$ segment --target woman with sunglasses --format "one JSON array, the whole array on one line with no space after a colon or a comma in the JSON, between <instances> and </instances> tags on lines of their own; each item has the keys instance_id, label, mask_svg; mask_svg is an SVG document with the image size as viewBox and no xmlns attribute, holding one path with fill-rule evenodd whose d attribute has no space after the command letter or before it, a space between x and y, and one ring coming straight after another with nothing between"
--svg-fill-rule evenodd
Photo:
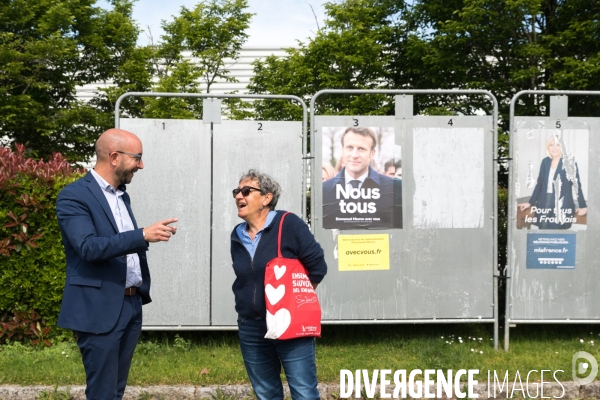
<instances>
[{"instance_id":1,"label":"woman with sunglasses","mask_svg":"<svg viewBox=\"0 0 600 400\"><path fill-rule=\"evenodd\" d=\"M307 337L288 340L273 340L264 338L267 331L264 286L265 269L268 262L279 255L277 250L279 223L284 212L275 210L281 191L280 185L270 176L255 170L251 169L240 178L238 187L232 191L239 217L245 221L235 227L231 235L231 252L236 278L233 285L238 322L240 345L246 369L256 395L259 400L283 399L283 387L280 377L281 365L283 367L293 399L318 399L315 353L315 338ZM323 251L304 222L294 214L287 214L282 227L281 248L283 257L299 259L308 271L310 280L315 288L327 272Z\"/></svg>"}]
</instances>

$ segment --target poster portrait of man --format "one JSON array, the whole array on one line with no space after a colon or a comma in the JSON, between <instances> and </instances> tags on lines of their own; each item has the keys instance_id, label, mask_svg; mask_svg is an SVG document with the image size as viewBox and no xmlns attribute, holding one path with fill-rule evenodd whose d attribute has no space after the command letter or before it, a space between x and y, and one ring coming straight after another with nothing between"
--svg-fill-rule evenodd
<instances>
[{"instance_id":1,"label":"poster portrait of man","mask_svg":"<svg viewBox=\"0 0 600 400\"><path fill-rule=\"evenodd\" d=\"M402 187L400 157L395 155L398 146L394 146L394 128L347 127L323 128L324 135L328 135L328 140L323 140L324 146L332 144L335 151L323 151L323 180L322 184L323 202L323 228L328 229L379 229L402 228Z\"/></svg>"}]
</instances>

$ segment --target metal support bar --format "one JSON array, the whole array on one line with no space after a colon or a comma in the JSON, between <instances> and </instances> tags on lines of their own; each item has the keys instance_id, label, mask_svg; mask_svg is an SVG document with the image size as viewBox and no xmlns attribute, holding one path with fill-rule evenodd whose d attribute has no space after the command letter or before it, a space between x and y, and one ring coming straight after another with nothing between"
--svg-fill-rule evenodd
<instances>
[{"instance_id":1,"label":"metal support bar","mask_svg":"<svg viewBox=\"0 0 600 400\"><path fill-rule=\"evenodd\" d=\"M166 325L164 326L161 325L157 326L142 326L142 331L237 331L239 327L235 326L200 326L192 325L194 326L171 325Z\"/></svg>"},{"instance_id":2,"label":"metal support bar","mask_svg":"<svg viewBox=\"0 0 600 400\"><path fill-rule=\"evenodd\" d=\"M510 319L511 326L513 324L600 324L600 320L586 320L572 319L574 320L566 319L559 319L537 320L532 320Z\"/></svg>"},{"instance_id":3,"label":"metal support bar","mask_svg":"<svg viewBox=\"0 0 600 400\"><path fill-rule=\"evenodd\" d=\"M494 319L479 319L475 320L461 319L419 319L397 320L382 320L370 319L368 320L334 320L322 321L322 325L336 326L343 325L370 325L375 323L380 324L392 325L396 324L451 324L459 322L470 323L490 323L494 321ZM203 326L198 325L188 326L177 325L173 326L143 326L141 330L150 331L234 331L238 330L238 326Z\"/></svg>"}]
</instances>

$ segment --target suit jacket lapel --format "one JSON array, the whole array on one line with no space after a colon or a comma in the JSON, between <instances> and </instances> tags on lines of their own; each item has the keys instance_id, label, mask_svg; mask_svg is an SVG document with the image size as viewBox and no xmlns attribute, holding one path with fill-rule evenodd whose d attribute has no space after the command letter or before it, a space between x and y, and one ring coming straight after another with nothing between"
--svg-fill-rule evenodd
<instances>
[{"instance_id":1,"label":"suit jacket lapel","mask_svg":"<svg viewBox=\"0 0 600 400\"><path fill-rule=\"evenodd\" d=\"M87 187L95 197L102 207L104 211L112 225L116 233L120 232L119 231L111 209L102 190L100 186L92 174L89 171L85 178L87 181Z\"/></svg>"},{"instance_id":2,"label":"suit jacket lapel","mask_svg":"<svg viewBox=\"0 0 600 400\"><path fill-rule=\"evenodd\" d=\"M345 166L333 179L334 179L333 184L334 189L336 185L339 184L340 184L345 187Z\"/></svg>"},{"instance_id":3,"label":"suit jacket lapel","mask_svg":"<svg viewBox=\"0 0 600 400\"><path fill-rule=\"evenodd\" d=\"M365 181L368 179L372 180L377 186L379 186L381 182L380 183L379 173L376 172L373 168L369 166L368 169L369 172L367 177L365 180Z\"/></svg>"}]
</instances>

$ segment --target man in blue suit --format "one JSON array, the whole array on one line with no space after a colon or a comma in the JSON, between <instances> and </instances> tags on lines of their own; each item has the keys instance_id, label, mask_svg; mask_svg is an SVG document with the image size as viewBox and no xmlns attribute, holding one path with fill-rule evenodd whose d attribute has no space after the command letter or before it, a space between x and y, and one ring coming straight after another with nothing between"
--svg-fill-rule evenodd
<instances>
[{"instance_id":1,"label":"man in blue suit","mask_svg":"<svg viewBox=\"0 0 600 400\"><path fill-rule=\"evenodd\" d=\"M86 374L86 396L88 400L108 400L121 399L124 393L132 358L142 325L142 305L150 302L150 277L146 256L147 247L150 242L168 241L176 232L176 227L168 226L178 220L173 218L163 220L145 228L139 228L131 210L129 197L125 190L125 185L131 182L133 175L144 166L142 159L142 142L133 133L118 129L110 129L102 134L95 144L97 165L82 178L64 188L58 196L56 207L67 263L66 281L58 325L75 331Z\"/></svg>"},{"instance_id":2,"label":"man in blue suit","mask_svg":"<svg viewBox=\"0 0 600 400\"><path fill-rule=\"evenodd\" d=\"M402 228L402 181L379 173L370 166L376 153L377 138L375 134L369 127L348 127L341 138L343 168L337 176L323 182L323 229L379 229Z\"/></svg>"}]
</instances>

